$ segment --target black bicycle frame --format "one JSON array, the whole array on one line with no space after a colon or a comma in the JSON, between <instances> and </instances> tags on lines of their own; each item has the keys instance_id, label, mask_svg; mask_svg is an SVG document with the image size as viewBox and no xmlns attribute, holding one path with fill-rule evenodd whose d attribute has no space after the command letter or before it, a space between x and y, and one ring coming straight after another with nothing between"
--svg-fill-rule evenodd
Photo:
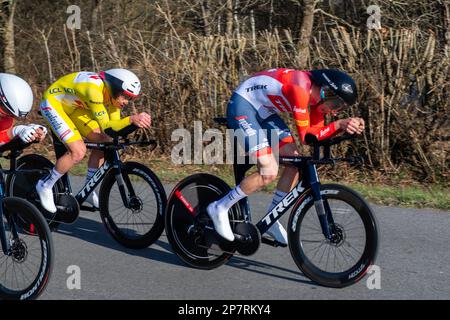
<instances>
[{"instance_id":1,"label":"black bicycle frame","mask_svg":"<svg viewBox=\"0 0 450 320\"><path fill-rule=\"evenodd\" d=\"M5 255L9 255L11 250L11 248L8 240L6 236L6 231L4 223L3 214L4 216L3 200L5 197L5 185L4 172L7 172L2 170L1 170L0 175L0 239L2 250ZM8 219L8 223L11 229L10 231L12 232L14 238L18 238L18 234L15 225L16 224L11 221L13 215L9 215Z\"/></svg>"},{"instance_id":2,"label":"black bicycle frame","mask_svg":"<svg viewBox=\"0 0 450 320\"><path fill-rule=\"evenodd\" d=\"M279 163L283 165L289 165L297 167L300 173L302 178L296 186L270 211L259 221L256 225L262 235L279 219L290 209L297 199L301 198L310 189L315 203L324 236L330 239L331 235L329 224L332 220L329 213L329 208L327 211L327 204L323 202L320 190L320 182L315 164L311 162L312 157L280 157ZM253 165L247 163L249 158L246 158L246 164L234 164L234 171L237 186L245 178L245 174ZM251 221L251 213L248 199L244 198L240 201L244 209L244 217L245 221Z\"/></svg>"},{"instance_id":3,"label":"black bicycle frame","mask_svg":"<svg viewBox=\"0 0 450 320\"><path fill-rule=\"evenodd\" d=\"M134 190L128 176L123 177L121 168L122 164L119 153L117 148L112 147L112 145L107 143L86 143L86 147L89 149L94 149L103 151L105 155L105 163L99 168L91 179L87 181L80 191L75 196L75 197L80 206L83 210L90 210L93 208L85 207L81 207L84 202L95 189L102 181L107 172L112 168L115 170L115 175L118 182L120 193L126 207L129 205L124 186L125 183L131 196L134 196ZM63 143L53 134L54 150L55 150L56 158L58 159L66 153L67 149ZM72 190L70 180L67 172L61 179L65 188L65 192L72 194ZM114 143L117 144L118 139L114 138Z\"/></svg>"}]
</instances>

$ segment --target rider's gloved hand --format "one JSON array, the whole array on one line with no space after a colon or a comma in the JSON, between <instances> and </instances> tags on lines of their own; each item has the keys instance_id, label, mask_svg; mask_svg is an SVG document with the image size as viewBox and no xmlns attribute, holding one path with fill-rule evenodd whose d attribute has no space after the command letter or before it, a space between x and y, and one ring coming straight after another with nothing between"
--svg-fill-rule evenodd
<instances>
[{"instance_id":1,"label":"rider's gloved hand","mask_svg":"<svg viewBox=\"0 0 450 320\"><path fill-rule=\"evenodd\" d=\"M130 116L130 122L140 128L149 128L151 124L151 118L149 114L144 112L139 114Z\"/></svg>"},{"instance_id":2,"label":"rider's gloved hand","mask_svg":"<svg viewBox=\"0 0 450 320\"><path fill-rule=\"evenodd\" d=\"M27 125L30 126L36 130L38 129L42 130L44 137L48 132L48 131L46 127L39 124L31 124Z\"/></svg>"},{"instance_id":3,"label":"rider's gloved hand","mask_svg":"<svg viewBox=\"0 0 450 320\"><path fill-rule=\"evenodd\" d=\"M19 136L19 137L22 141L26 143L30 143L35 140L36 131L34 127L32 126L19 125L15 127L12 129L13 136Z\"/></svg>"},{"instance_id":4,"label":"rider's gloved hand","mask_svg":"<svg viewBox=\"0 0 450 320\"><path fill-rule=\"evenodd\" d=\"M338 125L339 129L349 134L361 134L363 131L365 126L364 125L364 120L360 118L348 118L346 119L338 120Z\"/></svg>"}]
</instances>

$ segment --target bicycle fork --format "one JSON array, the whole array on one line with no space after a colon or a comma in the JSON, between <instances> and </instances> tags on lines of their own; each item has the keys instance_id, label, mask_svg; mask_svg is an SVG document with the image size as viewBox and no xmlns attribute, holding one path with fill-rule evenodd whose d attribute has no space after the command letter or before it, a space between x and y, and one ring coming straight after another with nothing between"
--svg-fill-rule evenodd
<instances>
[{"instance_id":1,"label":"bicycle fork","mask_svg":"<svg viewBox=\"0 0 450 320\"><path fill-rule=\"evenodd\" d=\"M4 215L3 204L1 200L0 201L0 239L3 253L6 255L10 255L11 253L11 244L8 240L6 236L6 231L4 219ZM9 226L10 224L11 232L12 234L14 239L18 239L18 235L14 221L10 221L12 220L12 218L10 214L9 217L5 217L8 221Z\"/></svg>"},{"instance_id":2,"label":"bicycle fork","mask_svg":"<svg viewBox=\"0 0 450 320\"><path fill-rule=\"evenodd\" d=\"M122 173L121 164L118 152L116 151L114 156L115 168L115 177L123 203L126 208L130 209L131 205L130 203L129 196L134 197L135 195L134 190L130 181L128 175L123 175ZM127 193L128 190L128 195Z\"/></svg>"},{"instance_id":3,"label":"bicycle fork","mask_svg":"<svg viewBox=\"0 0 450 320\"><path fill-rule=\"evenodd\" d=\"M323 200L320 189L321 185L318 177L317 170L316 166L313 164L309 165L307 170L310 182L314 204L323 233L327 240L332 240L332 231L330 227L334 225L334 222L328 202Z\"/></svg>"}]
</instances>

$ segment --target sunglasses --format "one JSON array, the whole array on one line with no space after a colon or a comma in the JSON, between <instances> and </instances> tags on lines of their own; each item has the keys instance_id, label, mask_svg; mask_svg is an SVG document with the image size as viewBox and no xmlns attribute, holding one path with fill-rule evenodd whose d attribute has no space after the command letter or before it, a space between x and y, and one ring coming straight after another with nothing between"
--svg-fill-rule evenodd
<instances>
[{"instance_id":1,"label":"sunglasses","mask_svg":"<svg viewBox=\"0 0 450 320\"><path fill-rule=\"evenodd\" d=\"M320 105L324 106L327 111L328 109L328 112L336 112L341 110L347 107L348 105L342 98L337 95L336 94L330 87L326 86L322 86L320 90L320 100L316 105L316 106Z\"/></svg>"}]
</instances>

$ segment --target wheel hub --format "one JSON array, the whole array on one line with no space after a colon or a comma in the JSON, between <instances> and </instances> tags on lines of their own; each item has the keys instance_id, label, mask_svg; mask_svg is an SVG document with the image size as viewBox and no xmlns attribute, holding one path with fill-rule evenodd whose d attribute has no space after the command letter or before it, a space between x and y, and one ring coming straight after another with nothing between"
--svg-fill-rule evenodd
<instances>
[{"instance_id":1,"label":"wheel hub","mask_svg":"<svg viewBox=\"0 0 450 320\"><path fill-rule=\"evenodd\" d=\"M346 235L345 237L345 233L343 227L337 224L335 224L332 230L333 230L331 237L330 242L337 247L341 246L345 241Z\"/></svg>"},{"instance_id":2,"label":"wheel hub","mask_svg":"<svg viewBox=\"0 0 450 320\"><path fill-rule=\"evenodd\" d=\"M18 263L22 263L26 260L28 253L27 247L25 242L20 239L16 239L18 240L14 240L14 241L11 248L12 257L14 261Z\"/></svg>"},{"instance_id":3,"label":"wheel hub","mask_svg":"<svg viewBox=\"0 0 450 320\"><path fill-rule=\"evenodd\" d=\"M130 198L130 208L133 212L134 213L139 213L142 211L143 207L143 203L141 199L138 197L134 196Z\"/></svg>"}]
</instances>

